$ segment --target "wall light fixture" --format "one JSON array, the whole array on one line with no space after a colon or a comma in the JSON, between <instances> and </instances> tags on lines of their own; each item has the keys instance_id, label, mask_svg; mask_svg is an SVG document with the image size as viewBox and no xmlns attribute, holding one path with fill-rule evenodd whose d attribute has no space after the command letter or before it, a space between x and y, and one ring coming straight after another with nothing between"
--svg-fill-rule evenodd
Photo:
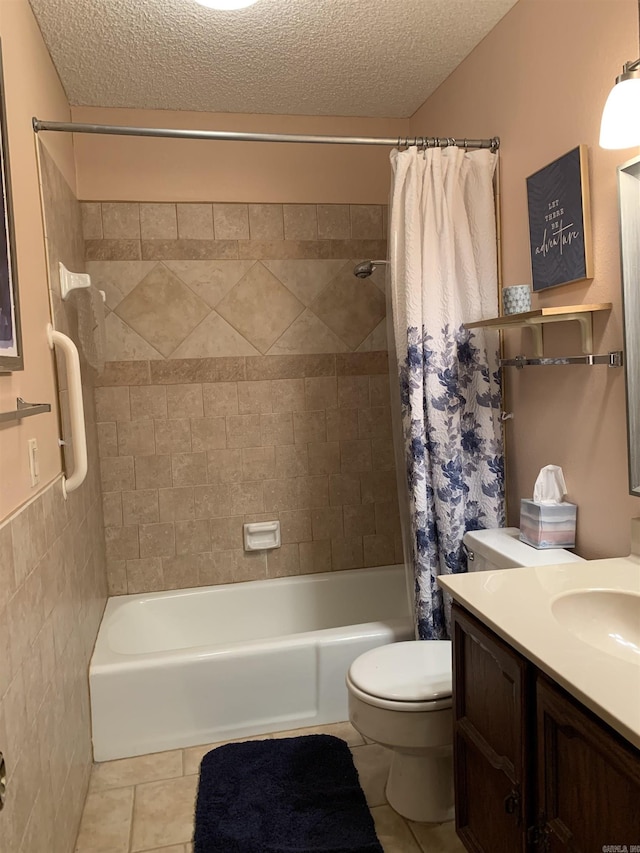
<instances>
[{"instance_id":1,"label":"wall light fixture","mask_svg":"<svg viewBox=\"0 0 640 853\"><path fill-rule=\"evenodd\" d=\"M599 143L601 147L609 149L621 149L640 145L640 59L624 63L622 74L616 78L616 82L609 95L604 108L602 117ZM639 42L640 40L640 0L638 0L639 20Z\"/></svg>"}]
</instances>

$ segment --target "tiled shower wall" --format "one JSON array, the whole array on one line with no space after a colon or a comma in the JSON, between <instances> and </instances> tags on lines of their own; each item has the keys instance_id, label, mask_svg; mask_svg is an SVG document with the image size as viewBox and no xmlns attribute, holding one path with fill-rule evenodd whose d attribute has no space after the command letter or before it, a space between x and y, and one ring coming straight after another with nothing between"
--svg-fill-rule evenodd
<instances>
[{"instance_id":1,"label":"tiled shower wall","mask_svg":"<svg viewBox=\"0 0 640 853\"><path fill-rule=\"evenodd\" d=\"M105 554L95 420L93 413L91 373L83 366L90 473L84 484L64 501L59 478L47 487L36 499L0 525L0 741L7 764L7 802L0 816L0 849L17 853L72 853L91 769L91 750L87 669L106 596ZM43 148L42 155L42 187L50 268L56 272L58 259L80 270L83 264L80 208L65 180ZM75 323L75 310L60 302L56 275L51 279L57 326L71 332ZM65 394L61 392L61 405L64 410Z\"/></svg>"},{"instance_id":2,"label":"tiled shower wall","mask_svg":"<svg viewBox=\"0 0 640 853\"><path fill-rule=\"evenodd\" d=\"M386 257L385 208L374 205L131 204L89 203L83 205L87 266L95 285L107 293L107 368L96 391L110 593L120 594L386 564L402 560L390 419L383 271L363 281L351 274L356 260ZM242 548L243 522L279 518L283 544L278 550L248 554Z\"/></svg>"}]
</instances>

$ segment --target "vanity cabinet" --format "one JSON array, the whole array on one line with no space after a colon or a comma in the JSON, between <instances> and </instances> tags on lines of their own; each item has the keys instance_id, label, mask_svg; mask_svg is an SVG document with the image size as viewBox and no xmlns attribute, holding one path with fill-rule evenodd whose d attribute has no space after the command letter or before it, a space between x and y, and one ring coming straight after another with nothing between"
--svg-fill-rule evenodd
<instances>
[{"instance_id":1,"label":"vanity cabinet","mask_svg":"<svg viewBox=\"0 0 640 853\"><path fill-rule=\"evenodd\" d=\"M640 845L640 753L463 608L453 604L454 743L456 818L457 833L470 853L562 853L599 853L605 847Z\"/></svg>"}]
</instances>

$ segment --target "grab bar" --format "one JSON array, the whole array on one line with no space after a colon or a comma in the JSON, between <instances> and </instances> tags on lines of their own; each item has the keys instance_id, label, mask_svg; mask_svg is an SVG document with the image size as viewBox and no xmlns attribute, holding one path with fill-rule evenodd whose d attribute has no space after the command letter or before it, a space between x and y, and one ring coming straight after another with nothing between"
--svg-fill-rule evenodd
<instances>
[{"instance_id":1,"label":"grab bar","mask_svg":"<svg viewBox=\"0 0 640 853\"><path fill-rule=\"evenodd\" d=\"M80 364L78 350L73 340L66 335L53 329L52 324L47 325L47 336L50 350L57 346L64 352L67 381L70 418L71 438L74 460L74 470L70 477L62 477L62 490L65 498L71 492L76 490L85 480L87 472L87 449Z\"/></svg>"}]
</instances>

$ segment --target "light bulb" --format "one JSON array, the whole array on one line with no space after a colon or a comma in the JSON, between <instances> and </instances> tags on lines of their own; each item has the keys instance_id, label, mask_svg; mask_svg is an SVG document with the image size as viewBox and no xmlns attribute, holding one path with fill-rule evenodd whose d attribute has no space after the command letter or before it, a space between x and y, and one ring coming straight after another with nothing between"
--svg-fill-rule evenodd
<instances>
[{"instance_id":1,"label":"light bulb","mask_svg":"<svg viewBox=\"0 0 640 853\"><path fill-rule=\"evenodd\" d=\"M607 149L622 149L640 145L640 75L638 71L623 73L609 94L602 116L599 145Z\"/></svg>"},{"instance_id":2,"label":"light bulb","mask_svg":"<svg viewBox=\"0 0 640 853\"><path fill-rule=\"evenodd\" d=\"M227 11L236 10L248 7L254 4L258 0L195 0L201 5L213 9Z\"/></svg>"}]
</instances>

